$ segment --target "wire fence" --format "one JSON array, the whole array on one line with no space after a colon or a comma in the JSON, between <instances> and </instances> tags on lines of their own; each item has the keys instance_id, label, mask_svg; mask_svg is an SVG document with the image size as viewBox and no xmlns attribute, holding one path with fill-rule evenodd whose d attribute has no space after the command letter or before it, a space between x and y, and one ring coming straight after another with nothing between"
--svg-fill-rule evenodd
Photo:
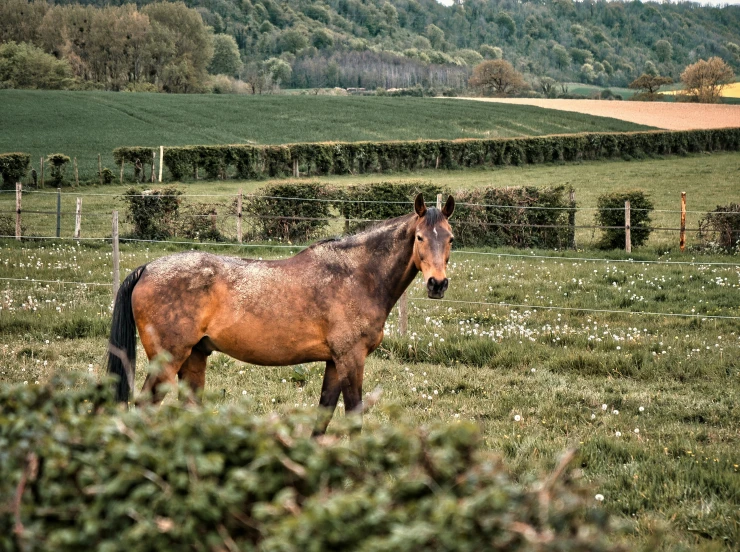
<instances>
[{"instance_id":1,"label":"wire fence","mask_svg":"<svg viewBox=\"0 0 740 552\"><path fill-rule=\"evenodd\" d=\"M303 241L332 237L385 220L381 218L349 216L340 211L344 204L408 205L411 210L411 202L361 199L287 197L262 194L241 194L241 197L263 200L301 202L320 202L334 205L339 212L323 216L306 216L298 214L266 214L237 210L235 194L187 194L184 205L173 219L180 227L171 231L174 237L195 238L204 233L220 241L258 241L266 239L296 241L292 227L303 224ZM529 247L557 241L561 248L575 248L577 232L579 242L597 240L597 233L626 231L630 226L630 214L646 210L609 208L600 210L625 211L625 224L609 225L576 221L579 212L594 212L597 207L514 205L461 202L457 205L486 209L492 208L519 213L531 211L554 211L569 216L538 222L530 217L504 217L508 220L489 220L476 216L472 219L455 218L454 227L468 230L462 237L482 243L481 235L488 231L500 233L496 240L510 240L515 247ZM105 219L111 217L114 209L122 204L109 205L110 210L99 211L100 201L89 211L84 198L109 198L113 203L142 194L79 193L74 196L78 201L77 209L62 208L62 203L71 200L73 194L39 190L23 190L21 194L56 199L56 209L45 209L35 202L27 209L19 207L18 192L3 189L2 193L16 193L16 209L2 207L4 202L12 207L12 201L0 202L0 231L11 233L9 218L17 217L16 231L28 237L54 233L58 237L69 230L69 219L75 219L74 237L84 234L102 236L110 235ZM671 234L677 234L679 244L685 248L686 235L697 236L700 243L711 243L717 234L705 225L685 225L686 215L707 215L700 211L662 209L654 211L666 215L675 215L679 225L665 224L665 217L657 224L638 223L631 228L630 241L633 235L656 232L663 236L659 241L669 241ZM740 228L724 229L724 242L737 243L740 239ZM122 217L123 235L135 235L137 230ZM197 199L231 199L218 205L198 203ZM547 236L550 230L560 234ZM733 216L740 212L722 213ZM631 245L626 243L626 250L631 251ZM507 245L498 242L492 245Z\"/></svg>"},{"instance_id":2,"label":"wire fence","mask_svg":"<svg viewBox=\"0 0 740 552\"><path fill-rule=\"evenodd\" d=\"M626 316L641 316L709 320L740 320L740 316L730 315L678 312L640 311L560 305L535 305L527 303L467 301L448 299L430 299L422 297L409 297L405 294L401 301L422 302L434 302L446 304L492 308L525 309L531 312L539 310L580 313L621 315ZM626 263L633 265L671 265L690 266L706 269L712 267L733 268L740 272L740 258L737 263L689 261L617 259L550 255L520 254L501 252L467 251L455 251L455 255L482 255L516 259L520 261L535 260L560 262L564 261L613 264ZM135 243L150 243L196 247L225 247L249 248L302 250L307 246L278 244L243 244L227 243L219 244L191 241L151 240L127 238L120 241ZM110 288L117 291L118 283L114 278L112 282L38 279L27 276L24 278L0 277L0 281L16 286L23 284L49 284L69 286ZM39 240L86 242L95 241L110 242L109 238L57 238L52 235L33 238ZM120 262L116 256L114 246L114 274L118 274L117 264ZM407 310L402 308L400 316L407 316ZM0 238L13 238L8 235L0 235Z\"/></svg>"},{"instance_id":3,"label":"wire fence","mask_svg":"<svg viewBox=\"0 0 740 552\"><path fill-rule=\"evenodd\" d=\"M242 197L253 199L265 199L336 204L369 204L404 205L413 206L413 201L396 201L361 199L323 198L315 198L280 196L244 193ZM519 210L572 211L573 207L492 204L482 203L457 202L457 205L473 207ZM142 195L121 193L117 194L88 193L74 193L75 197L104 197L112 199L124 199L128 197L136 197ZM187 194L187 198L210 199L235 198L236 194ZM682 214L682 209L650 209L632 208L632 212L649 212ZM578 206L577 211L623 211L623 208L597 207L590 207ZM22 194L52 195L57 197L58 191L30 190L24 189ZM684 213L691 214L705 215L707 211L685 210ZM15 190L0 190L0 194L15 194ZM734 212L730 215L740 215L740 212Z\"/></svg>"}]
</instances>

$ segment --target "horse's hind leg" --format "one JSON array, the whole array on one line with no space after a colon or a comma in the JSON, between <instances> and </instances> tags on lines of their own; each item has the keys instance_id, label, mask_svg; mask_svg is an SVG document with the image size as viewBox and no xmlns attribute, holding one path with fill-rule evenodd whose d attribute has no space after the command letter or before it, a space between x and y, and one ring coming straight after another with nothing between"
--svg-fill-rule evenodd
<instances>
[{"instance_id":1,"label":"horse's hind leg","mask_svg":"<svg viewBox=\"0 0 740 552\"><path fill-rule=\"evenodd\" d=\"M165 385L172 386L176 384L177 375L183 365L193 353L193 346L177 346L164 343L152 332L140 332L141 340L150 362L157 358L161 353L166 353L166 359L162 360L159 371L148 374L142 388L142 396L151 395L151 401L155 404L161 403L166 394Z\"/></svg>"},{"instance_id":2,"label":"horse's hind leg","mask_svg":"<svg viewBox=\"0 0 740 552\"><path fill-rule=\"evenodd\" d=\"M187 400L190 402L195 402L200 400L205 384L205 377L207 358L208 354L198 348L194 348L189 356L182 365L178 373L179 379L187 383L191 392Z\"/></svg>"},{"instance_id":3,"label":"horse's hind leg","mask_svg":"<svg viewBox=\"0 0 740 552\"><path fill-rule=\"evenodd\" d=\"M313 432L313 436L323 435L326 431L328 425L336 407L341 390L338 374L334 361L327 361L319 404L321 408L316 426Z\"/></svg>"}]
</instances>

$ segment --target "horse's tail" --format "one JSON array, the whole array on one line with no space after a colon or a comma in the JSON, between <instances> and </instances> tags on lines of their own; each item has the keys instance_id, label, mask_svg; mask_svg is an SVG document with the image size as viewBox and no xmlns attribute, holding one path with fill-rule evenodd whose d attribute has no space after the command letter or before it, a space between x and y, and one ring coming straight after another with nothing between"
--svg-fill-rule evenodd
<instances>
[{"instance_id":1,"label":"horse's tail","mask_svg":"<svg viewBox=\"0 0 740 552\"><path fill-rule=\"evenodd\" d=\"M132 295L134 288L144 271L146 265L142 265L126 277L119 289L115 300L108 351L107 368L108 373L118 375L118 380L115 388L115 399L119 402L127 403L134 381L136 353L136 328L132 306Z\"/></svg>"}]
</instances>

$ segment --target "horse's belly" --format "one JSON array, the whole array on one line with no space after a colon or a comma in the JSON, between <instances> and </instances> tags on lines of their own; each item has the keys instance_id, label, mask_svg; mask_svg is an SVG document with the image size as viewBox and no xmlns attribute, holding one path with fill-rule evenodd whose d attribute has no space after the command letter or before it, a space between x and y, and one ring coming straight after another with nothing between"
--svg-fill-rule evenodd
<instances>
[{"instance_id":1,"label":"horse's belly","mask_svg":"<svg viewBox=\"0 0 740 552\"><path fill-rule=\"evenodd\" d=\"M304 362L331 360L331 352L324 336L319 328L286 326L277 322L269 324L255 322L242 324L237 328L232 327L227 331L209 332L209 337L219 350L244 362L255 364L276 366L298 364Z\"/></svg>"}]
</instances>

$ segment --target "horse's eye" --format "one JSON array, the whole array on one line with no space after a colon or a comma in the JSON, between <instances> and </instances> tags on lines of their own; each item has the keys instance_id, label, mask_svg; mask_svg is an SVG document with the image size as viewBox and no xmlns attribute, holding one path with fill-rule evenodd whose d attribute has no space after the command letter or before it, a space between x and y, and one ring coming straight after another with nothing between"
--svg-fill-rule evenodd
<instances>
[{"instance_id":1,"label":"horse's eye","mask_svg":"<svg viewBox=\"0 0 740 552\"><path fill-rule=\"evenodd\" d=\"M417 240L420 242L424 241L423 240L422 236L418 235L417 236Z\"/></svg>"}]
</instances>

